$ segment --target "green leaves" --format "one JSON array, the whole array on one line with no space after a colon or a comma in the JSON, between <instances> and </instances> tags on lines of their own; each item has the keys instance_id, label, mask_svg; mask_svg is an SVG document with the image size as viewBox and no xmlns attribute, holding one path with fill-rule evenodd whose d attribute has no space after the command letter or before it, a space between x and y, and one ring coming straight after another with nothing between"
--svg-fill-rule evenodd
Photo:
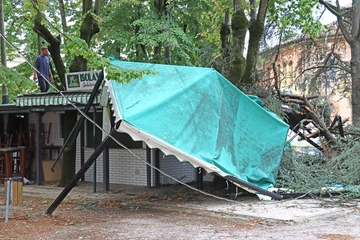
<instances>
[{"instance_id":1,"label":"green leaves","mask_svg":"<svg viewBox=\"0 0 360 240\"><path fill-rule=\"evenodd\" d=\"M134 79L140 79L144 76L142 75L148 75L148 74L152 75L156 75L157 73L153 71L149 70L128 70L120 69L122 68L116 66L110 65L110 66L106 68L106 78L109 80L114 80L118 82L128 82Z\"/></svg>"},{"instance_id":2,"label":"green leaves","mask_svg":"<svg viewBox=\"0 0 360 240\"><path fill-rule=\"evenodd\" d=\"M37 91L38 87L34 81L30 80L31 73L30 75L24 73L24 75L19 74L18 72L12 69L7 68L0 64L0 85L4 84L7 88L8 89L9 101L11 103L15 100L16 96L20 94L29 94ZM23 63L26 64L28 63Z\"/></svg>"},{"instance_id":3,"label":"green leaves","mask_svg":"<svg viewBox=\"0 0 360 240\"><path fill-rule=\"evenodd\" d=\"M269 21L275 21L280 29L284 29L290 27L296 27L304 33L308 34L315 39L321 29L322 25L318 20L314 19L314 9L319 7L318 1L308 0L300 0L302 1L294 0L289 1L287 0L278 0L274 1L270 1L271 3L269 7Z\"/></svg>"},{"instance_id":4,"label":"green leaves","mask_svg":"<svg viewBox=\"0 0 360 240\"><path fill-rule=\"evenodd\" d=\"M213 24L211 21L202 24L201 19L204 12L209 12L209 17L214 14L213 3L203 0L197 1L183 0L169 1L166 8L157 9L154 5L154 1L142 1L140 5L138 0L126 1L114 0L105 6L103 20L98 38L100 47L106 55L113 55L122 58L123 60L153 62L154 63L167 63L187 65L193 65L196 63L198 51L202 46L215 45L211 41L218 38L218 30L216 25L209 27L208 23ZM213 37L205 38L206 32L212 28Z\"/></svg>"},{"instance_id":5,"label":"green leaves","mask_svg":"<svg viewBox=\"0 0 360 240\"><path fill-rule=\"evenodd\" d=\"M69 55L74 56L83 56L84 58L88 58L95 55L95 53L90 51L88 46L86 42L82 39L78 37L74 37L74 36L69 40L67 41L63 48Z\"/></svg>"}]
</instances>

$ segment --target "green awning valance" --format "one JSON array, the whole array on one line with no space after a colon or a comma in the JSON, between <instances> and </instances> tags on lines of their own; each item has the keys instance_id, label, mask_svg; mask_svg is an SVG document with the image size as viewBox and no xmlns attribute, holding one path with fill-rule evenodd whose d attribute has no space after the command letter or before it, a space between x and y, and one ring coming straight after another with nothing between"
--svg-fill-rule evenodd
<instances>
[{"instance_id":1,"label":"green awning valance","mask_svg":"<svg viewBox=\"0 0 360 240\"><path fill-rule=\"evenodd\" d=\"M86 104L91 94L91 92L63 92L63 93L68 99L64 98L60 93L42 93L27 95L21 95L17 96L15 103L16 106L24 107L41 106L51 106L68 105L70 104L68 100L78 103ZM99 104L100 100L100 95L97 95L95 99L93 104Z\"/></svg>"}]
</instances>

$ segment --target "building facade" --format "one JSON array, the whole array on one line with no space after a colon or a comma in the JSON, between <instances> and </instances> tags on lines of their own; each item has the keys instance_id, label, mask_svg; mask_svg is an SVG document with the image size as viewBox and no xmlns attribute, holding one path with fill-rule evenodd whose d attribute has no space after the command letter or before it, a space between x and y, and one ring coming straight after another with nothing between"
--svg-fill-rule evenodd
<instances>
[{"instance_id":1,"label":"building facade","mask_svg":"<svg viewBox=\"0 0 360 240\"><path fill-rule=\"evenodd\" d=\"M327 31L322 32L318 39L314 39L307 37L301 37L284 42L278 47L264 51L262 56L265 60L260 64L258 68L263 74L260 82L260 86L265 88L274 87L284 94L305 95L317 95L328 98L331 104L331 116L340 115L344 119L351 123L351 103L350 94L351 79L349 74L345 69L349 68L351 54L349 45L346 42L336 24L332 24Z\"/></svg>"}]
</instances>

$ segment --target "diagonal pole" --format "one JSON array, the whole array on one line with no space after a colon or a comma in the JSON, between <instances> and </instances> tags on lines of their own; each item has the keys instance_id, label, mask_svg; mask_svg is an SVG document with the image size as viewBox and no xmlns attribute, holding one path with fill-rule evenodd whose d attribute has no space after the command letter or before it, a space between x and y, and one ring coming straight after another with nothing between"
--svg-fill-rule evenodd
<instances>
[{"instance_id":1,"label":"diagonal pole","mask_svg":"<svg viewBox=\"0 0 360 240\"><path fill-rule=\"evenodd\" d=\"M72 130L69 136L60 150L57 159L55 160L51 169L51 171L54 171L54 168L56 164L59 160L62 154L65 149L71 149L74 144L83 124L85 117L82 115ZM104 71L103 68L99 75L99 77L94 87L87 103L83 111L86 115L91 107L100 87L104 79Z\"/></svg>"},{"instance_id":2,"label":"diagonal pole","mask_svg":"<svg viewBox=\"0 0 360 240\"><path fill-rule=\"evenodd\" d=\"M62 191L50 206L45 212L45 214L50 215L51 215L67 195L77 183L94 162L98 156L99 156L112 140L111 137L116 130L113 128L109 134L100 144L89 158L75 175L65 187Z\"/></svg>"}]
</instances>

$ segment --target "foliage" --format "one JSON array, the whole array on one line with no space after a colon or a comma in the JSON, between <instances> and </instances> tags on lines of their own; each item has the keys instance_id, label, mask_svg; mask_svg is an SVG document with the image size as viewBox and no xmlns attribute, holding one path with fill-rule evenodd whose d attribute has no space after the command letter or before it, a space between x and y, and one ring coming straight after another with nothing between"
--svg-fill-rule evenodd
<instances>
[{"instance_id":1,"label":"foliage","mask_svg":"<svg viewBox=\"0 0 360 240\"><path fill-rule=\"evenodd\" d=\"M241 90L247 94L248 95L254 95L260 97L265 107L270 111L276 114L279 118L284 119L286 117L283 111L282 110L281 111L283 102L276 96L272 90L264 88L259 87L258 85L253 85L255 86L242 86Z\"/></svg>"},{"instance_id":2,"label":"foliage","mask_svg":"<svg viewBox=\"0 0 360 240\"><path fill-rule=\"evenodd\" d=\"M275 21L279 29L285 29L289 27L295 27L301 30L303 33L308 34L315 39L322 27L322 25L319 20L314 19L313 14L314 8L319 9L320 5L316 1L308 0L304 0L300 1L294 0L289 1L287 0L279 0L275 1L270 1L269 11L270 15L269 17L269 21Z\"/></svg>"},{"instance_id":3,"label":"foliage","mask_svg":"<svg viewBox=\"0 0 360 240\"><path fill-rule=\"evenodd\" d=\"M295 192L301 193L308 192L333 195L338 193L342 197L352 198L356 197L360 197L360 163L357 156L360 154L360 144L359 140L360 132L360 128L350 126L345 129L347 142L339 140L336 145L329 149L331 153L329 157L322 155L311 155L295 151L288 147L284 152L277 179L276 186L293 190ZM342 191L334 191L334 188Z\"/></svg>"},{"instance_id":4,"label":"foliage","mask_svg":"<svg viewBox=\"0 0 360 240\"><path fill-rule=\"evenodd\" d=\"M314 155L314 156L303 153L296 152L289 147L284 151L282 160L279 168L279 172L277 180L275 186L290 189L296 192L304 193L310 190L313 191L317 190L318 191L323 187L327 187L334 184L332 175L331 174L331 170L333 166L328 164L329 162L324 156L320 155Z\"/></svg>"},{"instance_id":5,"label":"foliage","mask_svg":"<svg viewBox=\"0 0 360 240\"><path fill-rule=\"evenodd\" d=\"M97 17L101 31L93 39L90 48L84 41L80 39L78 34L83 16L81 16L81 1L65 1L65 13L68 24L66 33L61 25L58 2L38 1L37 8L46 16L51 16L43 19L43 24L56 36L62 38L62 48L65 66L69 66L74 56L83 56L91 62L102 62L96 66L108 67L106 57L112 55L125 60L136 61L142 61L158 63L169 63L181 65L209 66L215 56L220 49L219 27L223 20L224 13L233 3L229 0L200 1L182 0L176 0L168 1L166 7L160 12L154 5L154 1L125 0L102 1L101 17ZM37 54L37 37L32 28L32 20L36 14L31 0L23 0L18 2L8 1L5 5L8 39L17 47L22 46L24 55L32 62ZM305 4L294 1L287 3L283 0L271 1L270 20L274 20L282 26L289 26L295 22L299 27L319 26L313 22L308 22L307 18L295 18L296 13L307 14L314 4ZM249 14L251 8L249 3L245 1L242 5ZM9 48L8 53L10 57L13 49ZM46 45L46 41L41 43Z\"/></svg>"},{"instance_id":6,"label":"foliage","mask_svg":"<svg viewBox=\"0 0 360 240\"><path fill-rule=\"evenodd\" d=\"M207 1L199 1L195 2L186 0L180 1L169 1L165 9L161 12L155 8L152 1L121 1L117 0L109 2L105 7L103 21L101 25L101 31L98 36L97 41L104 55L111 55L124 60L159 63L169 63L177 65L199 65L199 54L203 46L207 47L212 44L212 51L214 51L215 45L210 43L205 32L210 28L208 24L202 21L211 9L212 4ZM212 39L216 38L213 32ZM215 31L216 27L211 27ZM208 58L205 62L209 62Z\"/></svg>"},{"instance_id":7,"label":"foliage","mask_svg":"<svg viewBox=\"0 0 360 240\"><path fill-rule=\"evenodd\" d=\"M114 80L118 82L128 82L134 79L140 79L145 75L156 75L157 73L151 70L125 70L113 65L110 65L110 66L106 68L107 75L107 79L110 80Z\"/></svg>"},{"instance_id":8,"label":"foliage","mask_svg":"<svg viewBox=\"0 0 360 240\"><path fill-rule=\"evenodd\" d=\"M35 92L38 88L38 87L35 83L35 82L24 76L32 76L30 75L22 75L20 74L16 71L12 69L7 68L2 65L0 65L0 80L1 84L5 84L8 90L9 100L10 103L14 102L15 99L18 94L29 94Z\"/></svg>"},{"instance_id":9,"label":"foliage","mask_svg":"<svg viewBox=\"0 0 360 240\"><path fill-rule=\"evenodd\" d=\"M78 37L74 36L73 36L65 42L67 43L65 45L64 43L63 49L68 55L73 57L76 56L83 56L84 58L88 58L96 56L95 55L95 53L90 51L89 47L86 42L82 39Z\"/></svg>"}]
</instances>

